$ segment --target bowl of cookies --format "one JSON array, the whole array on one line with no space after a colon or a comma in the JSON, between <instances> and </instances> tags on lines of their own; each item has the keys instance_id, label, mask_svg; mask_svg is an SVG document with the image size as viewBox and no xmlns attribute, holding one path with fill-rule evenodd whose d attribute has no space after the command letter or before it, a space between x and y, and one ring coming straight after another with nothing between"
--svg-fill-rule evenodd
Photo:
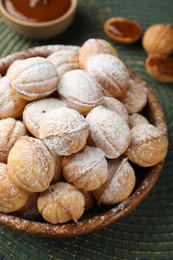
<instances>
[{"instance_id":1,"label":"bowl of cookies","mask_svg":"<svg viewBox=\"0 0 173 260\"><path fill-rule=\"evenodd\" d=\"M60 45L39 46L9 55L0 60L0 134L0 224L12 229L31 234L42 236L63 237L86 234L105 227L125 216L140 204L149 193L159 177L167 153L168 145L167 128L162 109L153 92L141 78L120 60L114 47L108 41L93 38L86 41L82 46Z\"/></svg>"}]
</instances>

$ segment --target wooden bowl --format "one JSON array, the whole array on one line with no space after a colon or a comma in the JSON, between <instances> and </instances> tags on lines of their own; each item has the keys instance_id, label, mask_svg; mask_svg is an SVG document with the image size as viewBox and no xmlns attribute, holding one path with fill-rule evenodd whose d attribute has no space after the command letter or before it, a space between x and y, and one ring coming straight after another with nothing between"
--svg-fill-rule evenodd
<instances>
[{"instance_id":1,"label":"wooden bowl","mask_svg":"<svg viewBox=\"0 0 173 260\"><path fill-rule=\"evenodd\" d=\"M4 0L0 0L0 11L5 21L11 28L12 29L19 34L20 34L27 38L32 39L48 39L58 35L59 34L66 30L70 25L76 13L78 2L77 0L72 0L70 8L63 15L56 19L44 22L36 22L24 21L17 18L16 18L8 13L4 6L3 1Z\"/></svg>"},{"instance_id":2,"label":"wooden bowl","mask_svg":"<svg viewBox=\"0 0 173 260\"><path fill-rule=\"evenodd\" d=\"M131 212L137 205L141 203L151 190L159 177L164 161L162 161L152 167L148 168L143 168L137 167L134 172L140 171L139 177L137 173L136 175L137 181L135 188L130 197L121 203L117 205L113 206L99 206L95 205L94 209L90 212L85 214L77 223L69 222L65 224L50 224L43 221L33 221L17 217L11 214L0 213L0 224L5 226L11 229L35 235L43 236L56 237L64 237L76 235L80 235L95 231L99 229L103 228L118 220ZM59 50L66 48L80 48L77 46L49 45L48 46L44 46L32 48L21 52L18 52L1 59L0 62L0 74L4 75L8 67L14 60L36 56L46 57L53 52ZM158 127L162 129L166 132L167 128L161 106L158 102L154 94L149 87L145 84L148 100L147 104L144 110L145 115L146 115L151 123ZM139 76L135 73L133 74L139 78Z\"/></svg>"}]
</instances>

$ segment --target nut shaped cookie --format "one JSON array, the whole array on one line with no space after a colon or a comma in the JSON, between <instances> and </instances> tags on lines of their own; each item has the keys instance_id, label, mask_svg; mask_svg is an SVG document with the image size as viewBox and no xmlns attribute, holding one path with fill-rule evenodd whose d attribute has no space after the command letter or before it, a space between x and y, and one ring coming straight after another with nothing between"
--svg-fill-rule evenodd
<instances>
[{"instance_id":1,"label":"nut shaped cookie","mask_svg":"<svg viewBox=\"0 0 173 260\"><path fill-rule=\"evenodd\" d=\"M94 75L97 80L100 84L102 88L103 93L105 92L110 94L111 95L116 98L120 97L127 91L129 83L130 75L127 68L123 62L118 58L112 55L106 54L99 54L93 56L89 58L86 65L86 69L90 74Z\"/></svg>"},{"instance_id":2,"label":"nut shaped cookie","mask_svg":"<svg viewBox=\"0 0 173 260\"><path fill-rule=\"evenodd\" d=\"M119 158L114 160L110 160L108 163L108 177L105 183L98 188L97 190L93 191L93 193L95 197L98 202L98 204L111 205L117 204L123 201L128 198L132 191L133 191L136 181L135 173L132 167L129 163L127 159L128 158L121 159L123 158Z\"/></svg>"},{"instance_id":3,"label":"nut shaped cookie","mask_svg":"<svg viewBox=\"0 0 173 260\"><path fill-rule=\"evenodd\" d=\"M76 69L80 69L79 60L79 51L74 49L65 50L59 51L53 53L47 57L48 60L53 63L56 68L58 73L58 77L61 78L64 73L68 71L70 71Z\"/></svg>"},{"instance_id":4,"label":"nut shaped cookie","mask_svg":"<svg viewBox=\"0 0 173 260\"><path fill-rule=\"evenodd\" d=\"M5 76L0 78L0 119L3 119L8 117L12 117L17 118L21 116L23 112L24 108L27 104L28 103L27 101L20 98L12 88L10 82L10 80L8 76Z\"/></svg>"},{"instance_id":5,"label":"nut shaped cookie","mask_svg":"<svg viewBox=\"0 0 173 260\"><path fill-rule=\"evenodd\" d=\"M168 141L167 134L158 128L150 124L139 124L137 125L131 129L131 134L132 138L131 143L127 151L127 157L134 163L140 165L138 166L147 167L153 166L164 159L167 153L168 145Z\"/></svg>"},{"instance_id":6,"label":"nut shaped cookie","mask_svg":"<svg viewBox=\"0 0 173 260\"><path fill-rule=\"evenodd\" d=\"M113 55L117 56L117 53L115 49L110 43L105 40L101 39L91 38L84 42L79 51L79 59L80 67L85 70L86 69L86 65L88 58L94 55L102 53L107 54Z\"/></svg>"},{"instance_id":7,"label":"nut shaped cookie","mask_svg":"<svg viewBox=\"0 0 173 260\"><path fill-rule=\"evenodd\" d=\"M25 135L26 133L26 129L23 123L20 121L13 118L8 118L0 120L0 162L6 163L7 161L8 155L11 149L15 143L18 138Z\"/></svg>"},{"instance_id":8,"label":"nut shaped cookie","mask_svg":"<svg viewBox=\"0 0 173 260\"><path fill-rule=\"evenodd\" d=\"M23 136L18 139L12 148L9 154L7 163L10 177L13 181L17 185L24 190L32 192L42 192L46 190L49 186L55 174L55 160L53 156L45 144L41 140L31 137L27 136Z\"/></svg>"},{"instance_id":9,"label":"nut shaped cookie","mask_svg":"<svg viewBox=\"0 0 173 260\"><path fill-rule=\"evenodd\" d=\"M9 175L8 168L6 164L2 163L0 163L0 211L6 213L13 212L20 209L21 208L25 205L28 199L29 193L18 187L12 180Z\"/></svg>"},{"instance_id":10,"label":"nut shaped cookie","mask_svg":"<svg viewBox=\"0 0 173 260\"><path fill-rule=\"evenodd\" d=\"M21 98L30 101L40 99L46 97L55 91L57 87L58 79L58 75L55 66L45 58L41 57L32 57L19 61L11 70L9 75L11 84L12 87Z\"/></svg>"},{"instance_id":11,"label":"nut shaped cookie","mask_svg":"<svg viewBox=\"0 0 173 260\"><path fill-rule=\"evenodd\" d=\"M107 162L102 151L99 148L86 146L83 150L73 155L64 157L62 162L63 174L67 182L73 183L74 185L80 189L87 191L95 190L96 189L106 181L108 174L107 166Z\"/></svg>"},{"instance_id":12,"label":"nut shaped cookie","mask_svg":"<svg viewBox=\"0 0 173 260\"><path fill-rule=\"evenodd\" d=\"M129 116L128 111L124 104L117 99L112 97L104 96L104 100L102 105L108 109L112 111L117 113L118 114L122 117L123 117L125 121L126 121L128 125L129 123Z\"/></svg>"},{"instance_id":13,"label":"nut shaped cookie","mask_svg":"<svg viewBox=\"0 0 173 260\"><path fill-rule=\"evenodd\" d=\"M56 98L45 98L45 99L34 101L29 103L25 108L23 112L23 121L26 127L31 134L36 137L39 138L39 124L45 115L45 114L54 109L65 106L67 105L62 101Z\"/></svg>"},{"instance_id":14,"label":"nut shaped cookie","mask_svg":"<svg viewBox=\"0 0 173 260\"><path fill-rule=\"evenodd\" d=\"M61 98L67 105L69 107L76 110L83 115L87 115L90 110L95 107L102 104L103 102L103 96L100 85L93 76L88 73L88 72L81 70L71 70L73 71L66 72L59 81L57 90L60 94Z\"/></svg>"},{"instance_id":15,"label":"nut shaped cookie","mask_svg":"<svg viewBox=\"0 0 173 260\"><path fill-rule=\"evenodd\" d=\"M40 194L40 196L38 199L37 204L39 212L41 213L43 218L47 221L54 224L67 222L70 220L74 220L72 221L77 222L79 218L83 215L84 211L85 201L84 197L80 191L75 187L71 184L63 182L59 182L55 184L50 186L49 186L48 190Z\"/></svg>"},{"instance_id":16,"label":"nut shaped cookie","mask_svg":"<svg viewBox=\"0 0 173 260\"><path fill-rule=\"evenodd\" d=\"M103 106L99 106L95 108L87 115L86 119L90 126L90 136L92 141L93 139L94 144L103 151L106 157L112 159L117 158L126 151L130 143L131 139L131 134L129 126L127 124L123 118L116 113L107 109Z\"/></svg>"},{"instance_id":17,"label":"nut shaped cookie","mask_svg":"<svg viewBox=\"0 0 173 260\"><path fill-rule=\"evenodd\" d=\"M135 113L139 113L145 106L147 102L147 92L145 86L146 83L139 78L135 73L134 75L131 71L131 77L129 81L129 86L127 92L125 93L119 98L121 102L125 105L129 113L130 114Z\"/></svg>"},{"instance_id":18,"label":"nut shaped cookie","mask_svg":"<svg viewBox=\"0 0 173 260\"><path fill-rule=\"evenodd\" d=\"M132 128L137 125L140 124L148 124L149 122L147 118L141 114L137 113L132 113L134 114L129 115L129 127Z\"/></svg>"},{"instance_id":19,"label":"nut shaped cookie","mask_svg":"<svg viewBox=\"0 0 173 260\"><path fill-rule=\"evenodd\" d=\"M78 112L72 109L65 107L61 107L48 112L40 123L39 134L40 137L45 143L53 153L60 155L66 156L79 151L85 146L87 138L89 134L89 126L87 122L83 116Z\"/></svg>"}]
</instances>

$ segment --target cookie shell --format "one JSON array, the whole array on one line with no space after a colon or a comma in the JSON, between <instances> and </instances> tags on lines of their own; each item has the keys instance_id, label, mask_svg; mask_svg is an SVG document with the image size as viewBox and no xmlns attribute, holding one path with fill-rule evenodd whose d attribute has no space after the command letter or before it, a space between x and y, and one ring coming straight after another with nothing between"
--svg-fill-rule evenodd
<instances>
[{"instance_id":1,"label":"cookie shell","mask_svg":"<svg viewBox=\"0 0 173 260\"><path fill-rule=\"evenodd\" d=\"M64 157L62 162L63 174L67 182L73 183L74 185L80 189L87 191L95 190L96 189L106 181L108 173L107 166L107 162L102 151L99 148L86 146L83 150L73 155Z\"/></svg>"},{"instance_id":2,"label":"cookie shell","mask_svg":"<svg viewBox=\"0 0 173 260\"><path fill-rule=\"evenodd\" d=\"M26 133L26 129L23 123L20 121L13 118L7 118L5 119L1 119L0 122L0 162L6 163L7 161L8 155L11 149L19 137L24 136Z\"/></svg>"},{"instance_id":3,"label":"cookie shell","mask_svg":"<svg viewBox=\"0 0 173 260\"><path fill-rule=\"evenodd\" d=\"M161 130L154 126L150 124L139 124L137 125L131 129L131 137L132 135L131 143L127 151L127 157L134 163L140 165L138 166L147 167L153 166L164 159L167 153L168 145L168 141L167 134Z\"/></svg>"},{"instance_id":4,"label":"cookie shell","mask_svg":"<svg viewBox=\"0 0 173 260\"><path fill-rule=\"evenodd\" d=\"M62 101L56 98L45 98L45 99L34 101L28 104L25 108L23 112L23 121L25 125L31 134L36 137L39 138L39 124L45 115L45 114L54 109L65 106L67 105Z\"/></svg>"},{"instance_id":5,"label":"cookie shell","mask_svg":"<svg viewBox=\"0 0 173 260\"><path fill-rule=\"evenodd\" d=\"M130 75L127 68L123 62L118 58L112 55L106 54L99 54L93 56L89 58L86 65L86 69L90 74L94 75L96 79L100 84L102 88L103 94L105 90L105 92L108 93L114 97L120 97L127 91L130 77Z\"/></svg>"},{"instance_id":6,"label":"cookie shell","mask_svg":"<svg viewBox=\"0 0 173 260\"><path fill-rule=\"evenodd\" d=\"M102 105L108 109L112 111L117 113L118 114L124 119L127 124L129 124L129 116L128 111L124 104L117 99L116 98L104 96L104 100Z\"/></svg>"},{"instance_id":7,"label":"cookie shell","mask_svg":"<svg viewBox=\"0 0 173 260\"><path fill-rule=\"evenodd\" d=\"M137 113L132 113L134 114L129 115L129 124L130 128L132 128L137 125L140 124L148 124L149 122L147 118L141 114Z\"/></svg>"},{"instance_id":8,"label":"cookie shell","mask_svg":"<svg viewBox=\"0 0 173 260\"><path fill-rule=\"evenodd\" d=\"M25 136L19 138L14 145L11 150L9 154L7 163L10 177L13 181L17 185L24 190L32 192L43 192L49 187L50 183L53 178L55 174L55 161L51 153L44 143L40 140L29 136Z\"/></svg>"},{"instance_id":9,"label":"cookie shell","mask_svg":"<svg viewBox=\"0 0 173 260\"><path fill-rule=\"evenodd\" d=\"M45 115L44 119L40 122L39 135L40 137L45 143L53 153L66 156L79 151L85 146L87 138L89 134L89 126L84 117L78 112L72 109L64 107L63 107L52 110Z\"/></svg>"},{"instance_id":10,"label":"cookie shell","mask_svg":"<svg viewBox=\"0 0 173 260\"><path fill-rule=\"evenodd\" d=\"M79 60L80 66L82 69L86 69L86 65L88 58L94 55L102 53L107 54L113 55L117 56L117 53L115 49L110 43L105 40L101 39L91 38L84 42L79 51Z\"/></svg>"},{"instance_id":11,"label":"cookie shell","mask_svg":"<svg viewBox=\"0 0 173 260\"><path fill-rule=\"evenodd\" d=\"M59 81L57 90L60 94L61 98L67 105L69 107L76 110L83 115L87 115L90 110L95 107L102 104L103 102L103 94L102 94L100 85L93 76L88 73L88 72L81 70L71 70L73 71L66 72Z\"/></svg>"},{"instance_id":12,"label":"cookie shell","mask_svg":"<svg viewBox=\"0 0 173 260\"><path fill-rule=\"evenodd\" d=\"M58 75L55 66L45 58L41 57L32 57L30 58L24 59L17 63L13 70L13 71L10 72L10 80L12 88L16 91L19 96L24 99L30 101L40 99L46 97L55 91L57 87L58 79Z\"/></svg>"},{"instance_id":13,"label":"cookie shell","mask_svg":"<svg viewBox=\"0 0 173 260\"><path fill-rule=\"evenodd\" d=\"M147 103L147 93L145 87L145 82L136 80L137 79L130 78L129 83L129 87L126 93L124 94L120 97L120 101L124 104L130 114L135 113L140 113Z\"/></svg>"},{"instance_id":14,"label":"cookie shell","mask_svg":"<svg viewBox=\"0 0 173 260\"><path fill-rule=\"evenodd\" d=\"M25 205L28 198L29 194L28 192L23 190L16 185L12 180L9 175L8 168L6 164L2 163L0 163L0 211L6 213L13 212L20 209L21 208Z\"/></svg>"},{"instance_id":15,"label":"cookie shell","mask_svg":"<svg viewBox=\"0 0 173 260\"><path fill-rule=\"evenodd\" d=\"M121 159L123 158L119 158L114 160L110 160L108 163L108 177L105 183L98 188L97 190L93 191L93 193L95 197L98 202L98 204L108 205L112 205L120 203L129 197L134 188L136 181L135 173L132 167L129 163L127 159L128 158Z\"/></svg>"},{"instance_id":16,"label":"cookie shell","mask_svg":"<svg viewBox=\"0 0 173 260\"><path fill-rule=\"evenodd\" d=\"M27 104L28 102L25 100L21 99L11 87L10 80L8 76L5 76L1 78L0 79L0 119L11 117L17 118L21 116L23 112L24 108Z\"/></svg>"},{"instance_id":17,"label":"cookie shell","mask_svg":"<svg viewBox=\"0 0 173 260\"><path fill-rule=\"evenodd\" d=\"M51 223L55 224L60 223L64 223L70 220L77 222L79 218L83 215L84 211L85 201L84 197L80 191L75 187L71 184L63 182L59 182L55 184L50 186L47 191L41 193L37 203L39 212L41 213L44 219Z\"/></svg>"},{"instance_id":18,"label":"cookie shell","mask_svg":"<svg viewBox=\"0 0 173 260\"><path fill-rule=\"evenodd\" d=\"M95 108L87 115L86 119L90 126L90 136L96 146L101 149L104 153L106 157L112 159L117 158L126 151L130 143L131 139L131 134L130 129L127 124L121 116L114 112L109 110L102 106L99 106Z\"/></svg>"},{"instance_id":19,"label":"cookie shell","mask_svg":"<svg viewBox=\"0 0 173 260\"><path fill-rule=\"evenodd\" d=\"M58 74L59 80L65 72L70 71L76 69L80 69L79 60L79 52L80 51L71 49L72 50L64 50L53 53L46 58L56 67Z\"/></svg>"}]
</instances>

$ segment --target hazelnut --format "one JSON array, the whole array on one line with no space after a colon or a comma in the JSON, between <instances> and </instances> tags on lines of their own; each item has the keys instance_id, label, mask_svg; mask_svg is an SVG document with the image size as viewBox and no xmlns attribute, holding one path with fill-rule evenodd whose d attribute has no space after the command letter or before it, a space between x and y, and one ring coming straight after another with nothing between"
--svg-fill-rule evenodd
<instances>
[{"instance_id":1,"label":"hazelnut","mask_svg":"<svg viewBox=\"0 0 173 260\"><path fill-rule=\"evenodd\" d=\"M168 54L172 52L173 48L173 27L171 24L167 24L161 23L159 24L155 24L151 26L145 31L142 42L143 47L148 54L153 53Z\"/></svg>"},{"instance_id":2,"label":"hazelnut","mask_svg":"<svg viewBox=\"0 0 173 260\"><path fill-rule=\"evenodd\" d=\"M153 78L161 82L173 82L173 58L169 57L165 55L157 54L150 54L146 60L146 68L149 75Z\"/></svg>"}]
</instances>

